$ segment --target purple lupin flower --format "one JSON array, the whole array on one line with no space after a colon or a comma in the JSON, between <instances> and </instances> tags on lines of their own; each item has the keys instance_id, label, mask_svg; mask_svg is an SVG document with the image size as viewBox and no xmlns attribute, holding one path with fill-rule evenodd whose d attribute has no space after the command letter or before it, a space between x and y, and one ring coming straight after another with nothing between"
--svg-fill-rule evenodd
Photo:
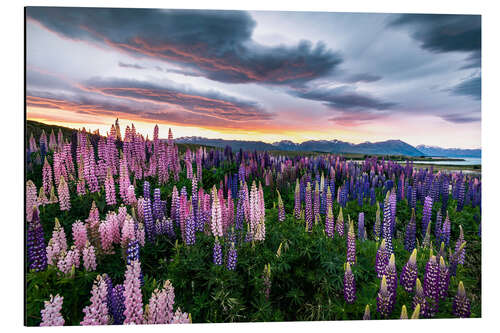
<instances>
[{"instance_id":1,"label":"purple lupin flower","mask_svg":"<svg viewBox=\"0 0 500 333\"><path fill-rule=\"evenodd\" d=\"M390 257L389 262L386 267L385 275L386 279L388 292L389 292L393 300L394 303L396 298L397 282L398 278L397 276L397 272L395 264L395 256L393 252Z\"/></svg>"},{"instance_id":2,"label":"purple lupin flower","mask_svg":"<svg viewBox=\"0 0 500 333\"><path fill-rule=\"evenodd\" d=\"M354 230L354 228L352 220L350 220L349 223L349 227L347 235L347 259L346 261L352 265L355 264L356 260L356 238Z\"/></svg>"},{"instance_id":3,"label":"purple lupin flower","mask_svg":"<svg viewBox=\"0 0 500 333\"><path fill-rule=\"evenodd\" d=\"M306 230L310 232L311 230L312 232L313 218L312 202L311 193L311 186L309 182L307 184L305 198L305 214Z\"/></svg>"},{"instance_id":4,"label":"purple lupin flower","mask_svg":"<svg viewBox=\"0 0 500 333\"><path fill-rule=\"evenodd\" d=\"M353 275L349 261L346 264L345 268L344 281L344 298L346 302L350 304L354 303L354 302L356 298L356 288L354 275Z\"/></svg>"},{"instance_id":5,"label":"purple lupin flower","mask_svg":"<svg viewBox=\"0 0 500 333\"><path fill-rule=\"evenodd\" d=\"M459 253L458 259L458 263L463 265L465 261L465 249L464 247L462 251L459 251L460 248L463 243L465 243L464 235L463 230L461 225L459 225L459 228L460 232L459 237L456 242L455 248L455 252Z\"/></svg>"},{"instance_id":6,"label":"purple lupin flower","mask_svg":"<svg viewBox=\"0 0 500 333\"><path fill-rule=\"evenodd\" d=\"M450 238L451 228L451 223L449 217L448 212L447 212L445 220L443 223L442 227L441 236L441 241L442 241L448 246Z\"/></svg>"},{"instance_id":7,"label":"purple lupin flower","mask_svg":"<svg viewBox=\"0 0 500 333\"><path fill-rule=\"evenodd\" d=\"M336 231L339 236L342 237L344 236L344 223L342 207L340 207L339 215L338 216L336 226Z\"/></svg>"},{"instance_id":8,"label":"purple lupin flower","mask_svg":"<svg viewBox=\"0 0 500 333\"><path fill-rule=\"evenodd\" d=\"M448 291L450 279L449 269L445 263L444 259L441 255L440 259L439 272L439 298L442 299L446 298Z\"/></svg>"},{"instance_id":9,"label":"purple lupin flower","mask_svg":"<svg viewBox=\"0 0 500 333\"><path fill-rule=\"evenodd\" d=\"M44 236L43 228L40 222L38 209L35 205L33 209L31 222L28 222L27 238L26 240L28 261L30 270L41 271L46 269L47 265L47 258L45 241Z\"/></svg>"},{"instance_id":10,"label":"purple lupin flower","mask_svg":"<svg viewBox=\"0 0 500 333\"><path fill-rule=\"evenodd\" d=\"M410 220L406 226L405 235L404 245L406 250L410 252L414 250L415 249L416 243L416 226L415 211L412 207L412 214Z\"/></svg>"},{"instance_id":11,"label":"purple lupin flower","mask_svg":"<svg viewBox=\"0 0 500 333\"><path fill-rule=\"evenodd\" d=\"M144 221L147 239L151 242L154 241L155 237L155 226L151 209L151 200L148 198L144 198Z\"/></svg>"},{"instance_id":12,"label":"purple lupin flower","mask_svg":"<svg viewBox=\"0 0 500 333\"><path fill-rule=\"evenodd\" d=\"M327 210L327 213L325 221L325 232L328 237L332 238L334 237L334 233L335 227L334 225L335 223L331 205L330 205Z\"/></svg>"},{"instance_id":13,"label":"purple lupin flower","mask_svg":"<svg viewBox=\"0 0 500 333\"><path fill-rule=\"evenodd\" d=\"M426 196L424 202L423 210L422 215L422 233L426 232L427 231L429 222L431 218L433 201L432 197L428 196Z\"/></svg>"},{"instance_id":14,"label":"purple lupin flower","mask_svg":"<svg viewBox=\"0 0 500 333\"><path fill-rule=\"evenodd\" d=\"M125 301L124 294L124 285L120 284L114 287L111 292L111 298L110 311L113 318L113 325L122 325L125 318L124 314L125 308L124 299Z\"/></svg>"},{"instance_id":15,"label":"purple lupin flower","mask_svg":"<svg viewBox=\"0 0 500 333\"><path fill-rule=\"evenodd\" d=\"M237 250L235 249L234 242L233 243L232 241L231 246L228 252L227 267L228 270L235 270L237 262Z\"/></svg>"},{"instance_id":16,"label":"purple lupin flower","mask_svg":"<svg viewBox=\"0 0 500 333\"><path fill-rule=\"evenodd\" d=\"M314 219L316 222L318 218L319 220L320 212L320 202L319 185L317 181L315 182L314 195Z\"/></svg>"},{"instance_id":17,"label":"purple lupin flower","mask_svg":"<svg viewBox=\"0 0 500 333\"><path fill-rule=\"evenodd\" d=\"M415 295L414 295L412 303L414 308L414 312L419 306L419 313L423 315L421 316L428 317L429 315L429 305L424 293L420 280L417 277L416 281L415 290Z\"/></svg>"},{"instance_id":18,"label":"purple lupin flower","mask_svg":"<svg viewBox=\"0 0 500 333\"><path fill-rule=\"evenodd\" d=\"M404 289L408 292L413 292L415 287L416 280L418 275L418 268L416 263L417 249L414 249L408 261L403 268L401 274L400 278L400 282Z\"/></svg>"},{"instance_id":19,"label":"purple lupin flower","mask_svg":"<svg viewBox=\"0 0 500 333\"><path fill-rule=\"evenodd\" d=\"M222 265L222 248L220 244L217 236L216 235L213 250L213 261L215 265Z\"/></svg>"},{"instance_id":20,"label":"purple lupin flower","mask_svg":"<svg viewBox=\"0 0 500 333\"><path fill-rule=\"evenodd\" d=\"M465 242L461 244L460 248L453 253L450 257L450 263L449 272L451 276L455 276L456 274L457 269L461 252L464 251L467 242L463 241Z\"/></svg>"},{"instance_id":21,"label":"purple lupin flower","mask_svg":"<svg viewBox=\"0 0 500 333\"><path fill-rule=\"evenodd\" d=\"M382 237L385 239L386 243L386 248L389 253L393 253L392 242L392 223L391 208L389 198L389 191L384 202L384 215L382 229Z\"/></svg>"},{"instance_id":22,"label":"purple lupin flower","mask_svg":"<svg viewBox=\"0 0 500 333\"><path fill-rule=\"evenodd\" d=\"M361 241L365 240L364 233L365 233L364 218L364 212L360 212L358 218L358 239L362 240Z\"/></svg>"},{"instance_id":23,"label":"purple lupin flower","mask_svg":"<svg viewBox=\"0 0 500 333\"><path fill-rule=\"evenodd\" d=\"M438 210L437 213L436 217L435 232L435 237L437 242L439 242L440 238L441 231L442 227L442 217L441 210Z\"/></svg>"},{"instance_id":24,"label":"purple lupin flower","mask_svg":"<svg viewBox=\"0 0 500 333\"><path fill-rule=\"evenodd\" d=\"M384 317L385 317L389 316L393 309L394 305L394 301L392 296L388 289L387 282L385 274L382 278L381 283L380 289L377 295L377 311Z\"/></svg>"},{"instance_id":25,"label":"purple lupin flower","mask_svg":"<svg viewBox=\"0 0 500 333\"><path fill-rule=\"evenodd\" d=\"M296 182L296 184L294 198L294 215L296 219L300 219L301 212L300 187L299 180L297 177Z\"/></svg>"},{"instance_id":26,"label":"purple lupin flower","mask_svg":"<svg viewBox=\"0 0 500 333\"><path fill-rule=\"evenodd\" d=\"M424 293L427 298L429 302L429 312L426 314L430 317L434 316L438 309L439 293L439 266L434 255L433 256L431 250L431 255L428 262L426 266L424 278Z\"/></svg>"},{"instance_id":27,"label":"purple lupin flower","mask_svg":"<svg viewBox=\"0 0 500 333\"><path fill-rule=\"evenodd\" d=\"M278 218L279 222L283 222L285 219L285 214L284 205L280 194L279 191L277 191L278 195Z\"/></svg>"},{"instance_id":28,"label":"purple lupin flower","mask_svg":"<svg viewBox=\"0 0 500 333\"><path fill-rule=\"evenodd\" d=\"M378 250L377 251L376 255L375 268L377 275L378 278L380 278L385 274L386 268L387 265L390 259L390 253L387 251L386 246L385 239L382 239L382 241Z\"/></svg>"},{"instance_id":29,"label":"purple lupin flower","mask_svg":"<svg viewBox=\"0 0 500 333\"><path fill-rule=\"evenodd\" d=\"M457 293L453 300L453 314L458 317L461 318L466 318L470 317L470 301L467 297L464 286L462 281L460 281L459 284L458 288Z\"/></svg>"},{"instance_id":30,"label":"purple lupin flower","mask_svg":"<svg viewBox=\"0 0 500 333\"><path fill-rule=\"evenodd\" d=\"M194 245L196 241L195 226L195 217L193 213L193 209L189 207L189 214L186 221L186 227L185 232L186 234L185 241L187 245Z\"/></svg>"},{"instance_id":31,"label":"purple lupin flower","mask_svg":"<svg viewBox=\"0 0 500 333\"><path fill-rule=\"evenodd\" d=\"M376 240L380 240L379 239L381 236L381 226L380 209L380 205L377 200L376 204L377 208L375 219L374 228L374 235Z\"/></svg>"}]
</instances>

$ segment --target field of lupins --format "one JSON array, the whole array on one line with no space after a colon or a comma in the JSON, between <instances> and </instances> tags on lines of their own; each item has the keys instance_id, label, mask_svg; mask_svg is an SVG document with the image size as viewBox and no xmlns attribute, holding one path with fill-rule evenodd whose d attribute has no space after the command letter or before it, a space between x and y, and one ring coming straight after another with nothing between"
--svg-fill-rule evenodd
<instances>
[{"instance_id":1,"label":"field of lupins","mask_svg":"<svg viewBox=\"0 0 500 333\"><path fill-rule=\"evenodd\" d=\"M31 326L78 325L161 324L260 321L395 319L481 317L481 175L441 172L413 168L411 162L402 165L374 157L356 163L334 154L237 151L175 144L172 133L168 132L168 140L160 140L157 125L151 141L127 126L122 139L118 121L105 136L78 131L66 137L61 132L29 136L26 161L26 323Z\"/></svg>"}]
</instances>

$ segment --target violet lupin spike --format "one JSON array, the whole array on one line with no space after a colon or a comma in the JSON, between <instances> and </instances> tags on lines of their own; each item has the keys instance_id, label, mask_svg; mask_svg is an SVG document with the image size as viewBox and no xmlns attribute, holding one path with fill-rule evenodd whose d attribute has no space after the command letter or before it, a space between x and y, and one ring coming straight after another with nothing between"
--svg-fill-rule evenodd
<instances>
[{"instance_id":1,"label":"violet lupin spike","mask_svg":"<svg viewBox=\"0 0 500 333\"><path fill-rule=\"evenodd\" d=\"M300 219L301 211L300 191L300 187L299 180L297 177L296 182L294 198L294 215L296 219Z\"/></svg>"},{"instance_id":2,"label":"violet lupin spike","mask_svg":"<svg viewBox=\"0 0 500 333\"><path fill-rule=\"evenodd\" d=\"M401 274L400 279L400 283L407 292L413 292L415 287L416 280L418 275L418 269L416 261L417 249L414 249L408 261L403 268Z\"/></svg>"},{"instance_id":3,"label":"violet lupin spike","mask_svg":"<svg viewBox=\"0 0 500 333\"><path fill-rule=\"evenodd\" d=\"M464 235L463 230L461 225L459 225L459 231L460 229L459 237L456 242L455 248L455 252L459 253L458 259L458 263L463 265L465 261L465 248L463 248L460 252L459 250L462 244L465 243Z\"/></svg>"},{"instance_id":4,"label":"violet lupin spike","mask_svg":"<svg viewBox=\"0 0 500 333\"><path fill-rule=\"evenodd\" d=\"M344 298L346 302L350 304L354 303L354 302L356 298L356 288L354 276L352 272L350 263L348 261L345 266L344 283Z\"/></svg>"},{"instance_id":5,"label":"violet lupin spike","mask_svg":"<svg viewBox=\"0 0 500 333\"><path fill-rule=\"evenodd\" d=\"M213 261L215 265L222 265L222 248L220 244L217 236L215 236L215 240L213 250Z\"/></svg>"},{"instance_id":6,"label":"violet lupin spike","mask_svg":"<svg viewBox=\"0 0 500 333\"><path fill-rule=\"evenodd\" d=\"M385 239L382 239L382 241L376 254L375 268L377 275L378 278L381 278L385 273L387 264L388 264L390 257L390 253L387 251L386 246Z\"/></svg>"},{"instance_id":7,"label":"violet lupin spike","mask_svg":"<svg viewBox=\"0 0 500 333\"><path fill-rule=\"evenodd\" d=\"M351 265L355 264L356 260L356 238L354 230L354 228L352 220L350 220L349 223L349 227L347 237L347 260L345 260L351 264Z\"/></svg>"},{"instance_id":8,"label":"violet lupin spike","mask_svg":"<svg viewBox=\"0 0 500 333\"><path fill-rule=\"evenodd\" d=\"M438 309L439 295L439 265L436 260L436 259L431 250L431 255L429 260L426 266L424 280L424 293L430 303L429 304L429 312L426 314L430 317L434 316Z\"/></svg>"},{"instance_id":9,"label":"violet lupin spike","mask_svg":"<svg viewBox=\"0 0 500 333\"><path fill-rule=\"evenodd\" d=\"M375 239L378 241L380 239L381 235L381 227L380 210L380 206L378 200L376 203L377 208L374 226L374 231Z\"/></svg>"},{"instance_id":10,"label":"violet lupin spike","mask_svg":"<svg viewBox=\"0 0 500 333\"><path fill-rule=\"evenodd\" d=\"M386 267L385 275L387 283L387 287L388 291L393 299L393 302L395 302L397 286L397 280L398 280L396 268L395 263L395 256L393 252L390 257L389 262Z\"/></svg>"},{"instance_id":11,"label":"violet lupin spike","mask_svg":"<svg viewBox=\"0 0 500 333\"><path fill-rule=\"evenodd\" d=\"M446 264L445 263L444 259L441 255L440 259L439 270L439 298L442 299L446 298L448 292L450 277L449 270Z\"/></svg>"},{"instance_id":12,"label":"violet lupin spike","mask_svg":"<svg viewBox=\"0 0 500 333\"><path fill-rule=\"evenodd\" d=\"M416 242L416 226L415 211L413 207L412 210L412 214L410 220L407 225L406 227L404 245L406 250L409 251L413 251L414 248L415 250Z\"/></svg>"},{"instance_id":13,"label":"violet lupin spike","mask_svg":"<svg viewBox=\"0 0 500 333\"><path fill-rule=\"evenodd\" d=\"M419 313L420 313L425 317L429 316L428 315L428 303L423 290L420 280L417 277L415 288L415 295L414 295L412 303L414 308L414 312L418 307L419 309Z\"/></svg>"},{"instance_id":14,"label":"violet lupin spike","mask_svg":"<svg viewBox=\"0 0 500 333\"><path fill-rule=\"evenodd\" d=\"M390 315L393 309L394 303L390 293L388 289L387 282L385 275L382 277L380 289L377 295L377 311L384 317L386 317Z\"/></svg>"},{"instance_id":15,"label":"violet lupin spike","mask_svg":"<svg viewBox=\"0 0 500 333\"><path fill-rule=\"evenodd\" d=\"M227 267L228 270L235 270L237 262L237 252L235 248L234 241L233 243L232 241L231 246L228 252Z\"/></svg>"},{"instance_id":16,"label":"violet lupin spike","mask_svg":"<svg viewBox=\"0 0 500 333\"><path fill-rule=\"evenodd\" d=\"M429 223L431 218L433 201L432 197L428 196L426 196L424 201L424 205L422 213L422 233L427 232Z\"/></svg>"},{"instance_id":17,"label":"violet lupin spike","mask_svg":"<svg viewBox=\"0 0 500 333\"><path fill-rule=\"evenodd\" d=\"M339 236L342 237L344 236L344 223L342 207L340 207L339 215L338 216L336 226L336 231Z\"/></svg>"},{"instance_id":18,"label":"violet lupin spike","mask_svg":"<svg viewBox=\"0 0 500 333\"><path fill-rule=\"evenodd\" d=\"M457 317L462 318L466 318L470 317L470 301L467 296L465 290L462 280L461 282L460 280L458 288L457 293L453 300L453 314Z\"/></svg>"},{"instance_id":19,"label":"violet lupin spike","mask_svg":"<svg viewBox=\"0 0 500 333\"><path fill-rule=\"evenodd\" d=\"M313 218L313 211L311 193L311 186L309 182L308 182L306 187L305 202L305 214L306 230L310 232L311 230L312 232Z\"/></svg>"},{"instance_id":20,"label":"violet lupin spike","mask_svg":"<svg viewBox=\"0 0 500 333\"><path fill-rule=\"evenodd\" d=\"M278 219L281 223L282 222L285 220L285 214L284 205L280 194L279 191L277 191L278 195Z\"/></svg>"},{"instance_id":21,"label":"violet lupin spike","mask_svg":"<svg viewBox=\"0 0 500 333\"><path fill-rule=\"evenodd\" d=\"M330 205L327 210L327 213L325 221L325 232L328 237L333 238L334 236L335 227L335 223L331 205Z\"/></svg>"}]
</instances>

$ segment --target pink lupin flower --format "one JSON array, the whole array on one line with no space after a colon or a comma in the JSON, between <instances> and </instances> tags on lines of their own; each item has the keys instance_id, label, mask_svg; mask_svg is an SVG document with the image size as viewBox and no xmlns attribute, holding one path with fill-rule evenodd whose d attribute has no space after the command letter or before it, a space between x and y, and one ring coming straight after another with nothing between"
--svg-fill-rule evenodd
<instances>
[{"instance_id":1,"label":"pink lupin flower","mask_svg":"<svg viewBox=\"0 0 500 333\"><path fill-rule=\"evenodd\" d=\"M116 203L115 185L113 177L111 173L111 169L109 167L108 169L105 183L106 201L107 205L115 205Z\"/></svg>"},{"instance_id":2,"label":"pink lupin flower","mask_svg":"<svg viewBox=\"0 0 500 333\"><path fill-rule=\"evenodd\" d=\"M47 255L48 263L54 265L60 253L67 250L67 245L66 236L64 230L61 226L59 220L55 217L55 225L53 231L52 236L47 247Z\"/></svg>"},{"instance_id":3,"label":"pink lupin flower","mask_svg":"<svg viewBox=\"0 0 500 333\"><path fill-rule=\"evenodd\" d=\"M145 231L144 224L142 223L138 223L138 227L136 231L136 237L141 247L143 247L145 244Z\"/></svg>"},{"instance_id":4,"label":"pink lupin flower","mask_svg":"<svg viewBox=\"0 0 500 333\"><path fill-rule=\"evenodd\" d=\"M161 290L155 289L149 301L148 307L148 311L146 320L147 324L167 324L171 322L174 316L173 311L174 297L175 299L174 288L168 279Z\"/></svg>"},{"instance_id":5,"label":"pink lupin flower","mask_svg":"<svg viewBox=\"0 0 500 333\"><path fill-rule=\"evenodd\" d=\"M27 222L31 222L32 221L33 209L34 206L38 206L37 201L37 192L36 185L30 180L28 180L26 184L26 218Z\"/></svg>"},{"instance_id":6,"label":"pink lupin flower","mask_svg":"<svg viewBox=\"0 0 500 333\"><path fill-rule=\"evenodd\" d=\"M92 295L90 299L91 304L83 309L85 315L83 321L79 324L84 325L107 325L109 321L107 298L108 294L107 285L104 278L100 275L98 275L93 285L91 293Z\"/></svg>"},{"instance_id":7,"label":"pink lupin flower","mask_svg":"<svg viewBox=\"0 0 500 333\"><path fill-rule=\"evenodd\" d=\"M121 236L121 242L122 248L126 248L127 246L130 241L135 240L136 235L135 234L135 224L133 218L130 216L125 219L125 220L122 227Z\"/></svg>"},{"instance_id":8,"label":"pink lupin flower","mask_svg":"<svg viewBox=\"0 0 500 333\"><path fill-rule=\"evenodd\" d=\"M68 186L64 178L61 175L58 188L58 192L60 209L62 211L70 210L71 206L70 200L70 196Z\"/></svg>"},{"instance_id":9,"label":"pink lupin flower","mask_svg":"<svg viewBox=\"0 0 500 333\"><path fill-rule=\"evenodd\" d=\"M217 192L215 185L214 186L212 190L212 215L211 226L212 234L215 236L221 237L223 236L222 229L222 215L221 208Z\"/></svg>"},{"instance_id":10,"label":"pink lupin flower","mask_svg":"<svg viewBox=\"0 0 500 333\"><path fill-rule=\"evenodd\" d=\"M49 193L53 183L52 178L52 170L50 165L47 159L47 157L45 157L44 161L44 165L42 171L42 178L44 191L48 194Z\"/></svg>"},{"instance_id":11,"label":"pink lupin flower","mask_svg":"<svg viewBox=\"0 0 500 333\"><path fill-rule=\"evenodd\" d=\"M85 246L82 251L82 257L83 265L86 271L95 271L97 267L96 260L95 250L93 246L91 245L89 241L87 241Z\"/></svg>"},{"instance_id":12,"label":"pink lupin flower","mask_svg":"<svg viewBox=\"0 0 500 333\"><path fill-rule=\"evenodd\" d=\"M140 285L141 285L140 278L141 272L140 261L134 260L128 265L125 274L124 288L125 306L124 316L125 316L124 324L143 324L143 306L141 290Z\"/></svg>"},{"instance_id":13,"label":"pink lupin flower","mask_svg":"<svg viewBox=\"0 0 500 333\"><path fill-rule=\"evenodd\" d=\"M39 195L37 199L37 205L42 206L44 206L49 203L49 199L47 197L43 188L44 187L40 187L39 194Z\"/></svg>"},{"instance_id":14,"label":"pink lupin flower","mask_svg":"<svg viewBox=\"0 0 500 333\"><path fill-rule=\"evenodd\" d=\"M87 229L83 223L79 220L78 220L73 223L72 228L72 234L75 246L80 250L82 250L86 243L88 239L87 234Z\"/></svg>"},{"instance_id":15,"label":"pink lupin flower","mask_svg":"<svg viewBox=\"0 0 500 333\"><path fill-rule=\"evenodd\" d=\"M62 273L66 275L70 272L73 265L73 256L71 252L70 252L63 251L59 253L59 255L57 263L57 267Z\"/></svg>"},{"instance_id":16,"label":"pink lupin flower","mask_svg":"<svg viewBox=\"0 0 500 333\"><path fill-rule=\"evenodd\" d=\"M188 324L192 323L191 315L187 313L183 313L180 308L178 308L174 315L174 318L172 319L171 324Z\"/></svg>"},{"instance_id":17,"label":"pink lupin flower","mask_svg":"<svg viewBox=\"0 0 500 333\"><path fill-rule=\"evenodd\" d=\"M44 302L44 309L41 310L42 322L41 320L40 326L44 327L45 326L64 326L65 321L61 314L62 307L63 303L63 298L58 293L55 297L50 294L50 300Z\"/></svg>"},{"instance_id":18,"label":"pink lupin flower","mask_svg":"<svg viewBox=\"0 0 500 333\"><path fill-rule=\"evenodd\" d=\"M136 198L134 185L130 185L127 190L126 201L127 204L129 205L133 205L138 202Z\"/></svg>"},{"instance_id":19,"label":"pink lupin flower","mask_svg":"<svg viewBox=\"0 0 500 333\"><path fill-rule=\"evenodd\" d=\"M100 223L99 227L99 231L101 243L101 247L105 252L109 252L112 250L113 238L113 227L111 222L106 220Z\"/></svg>"}]
</instances>

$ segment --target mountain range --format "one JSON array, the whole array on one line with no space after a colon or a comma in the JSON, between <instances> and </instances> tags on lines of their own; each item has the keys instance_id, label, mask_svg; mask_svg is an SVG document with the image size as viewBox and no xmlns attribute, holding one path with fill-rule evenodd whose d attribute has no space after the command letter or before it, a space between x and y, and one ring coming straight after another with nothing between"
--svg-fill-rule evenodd
<instances>
[{"instance_id":1,"label":"mountain range","mask_svg":"<svg viewBox=\"0 0 500 333\"><path fill-rule=\"evenodd\" d=\"M472 157L481 158L481 149L469 149L447 148L443 148L434 146L418 145L416 148L427 156L438 156L455 157L459 158L464 157Z\"/></svg>"},{"instance_id":2,"label":"mountain range","mask_svg":"<svg viewBox=\"0 0 500 333\"><path fill-rule=\"evenodd\" d=\"M415 147L400 140L390 140L378 142L367 142L355 144L338 140L311 140L300 143L296 143L286 140L270 143L259 141L226 140L222 139L214 139L192 136L190 137L181 137L174 140L178 143L186 143L218 147L222 148L229 146L234 150L256 150L260 151L267 150L298 151L309 151L333 153L346 153L388 155L421 156L471 157L481 157L481 149L449 149L437 147L423 146L423 145Z\"/></svg>"}]
</instances>

